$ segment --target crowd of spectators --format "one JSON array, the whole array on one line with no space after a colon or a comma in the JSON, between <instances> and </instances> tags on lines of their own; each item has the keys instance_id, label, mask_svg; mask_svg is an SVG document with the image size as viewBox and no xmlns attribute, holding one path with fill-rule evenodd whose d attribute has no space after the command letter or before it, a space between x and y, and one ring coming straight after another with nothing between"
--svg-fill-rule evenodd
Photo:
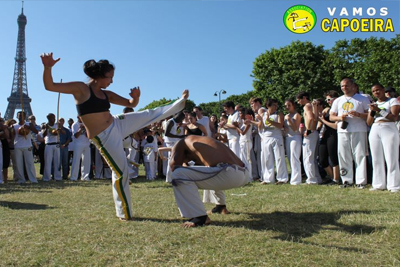
<instances>
[{"instance_id":1,"label":"crowd of spectators","mask_svg":"<svg viewBox=\"0 0 400 267\"><path fill-rule=\"evenodd\" d=\"M355 187L363 190L368 183L372 184L371 190L387 190L393 192L400 192L399 151L399 137L400 133L399 120L400 106L395 89L378 84L372 85L372 97L361 93L356 83L347 77L340 82L341 92L328 90L321 98L311 99L308 92L300 92L295 99L287 99L283 104L274 99L251 98L247 107L236 105L230 100L223 104L224 112L218 115L212 114L208 117L199 106L183 111L168 119L155 123L128 136L123 140L128 162L130 167L129 178L133 179L138 177L138 168L142 163L145 167L146 179L151 180L166 176L168 165L168 151L178 141L188 135L200 135L214 138L227 145L245 164L252 175L254 181L258 181L262 184L281 184L336 185L342 188ZM38 182L34 162L40 162L41 181L81 180L88 181L95 179L111 179L111 170L87 137L85 128L78 115L76 120L69 118L66 127L64 118L57 118L51 112L47 116L47 122L38 125L34 115L25 118L24 112L18 112L16 120L8 120L0 119L1 157L1 165L0 185L12 179L21 184ZM8 169L11 165L13 177L8 177ZM127 108L124 113L134 111Z\"/></svg>"}]
</instances>

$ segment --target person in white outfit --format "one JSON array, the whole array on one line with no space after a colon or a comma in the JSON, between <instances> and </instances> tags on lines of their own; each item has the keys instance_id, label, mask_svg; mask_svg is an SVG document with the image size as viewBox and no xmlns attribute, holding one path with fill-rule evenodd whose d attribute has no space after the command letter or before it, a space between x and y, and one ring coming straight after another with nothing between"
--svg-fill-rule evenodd
<instances>
[{"instance_id":1,"label":"person in white outfit","mask_svg":"<svg viewBox=\"0 0 400 267\"><path fill-rule=\"evenodd\" d=\"M73 155L71 172L70 181L77 181L80 170L81 172L81 180L86 181L90 180L89 176L90 168L91 157L90 152L90 142L87 136L86 128L82 121L78 115L77 120L72 126L72 133L74 137L74 151ZM80 169L80 161L82 160L81 165Z\"/></svg>"},{"instance_id":2,"label":"person in white outfit","mask_svg":"<svg viewBox=\"0 0 400 267\"><path fill-rule=\"evenodd\" d=\"M285 100L285 108L289 113L285 115L284 120L284 128L287 135L285 140L286 146L286 152L291 170L290 185L297 185L301 184L302 180L301 167L301 163L300 159L302 147L302 136L299 129L301 122L302 117L296 110L295 102L291 99Z\"/></svg>"},{"instance_id":3,"label":"person in white outfit","mask_svg":"<svg viewBox=\"0 0 400 267\"><path fill-rule=\"evenodd\" d=\"M211 223L197 189L208 189L212 192L223 192L223 190L244 186L251 177L249 172L242 161L227 147L220 142L210 137L191 135L181 140L172 148L169 169L167 176L168 180L172 183L176 202L181 216L190 219L181 225L187 228L205 225ZM217 206L212 210L226 211L225 194L213 196L218 200ZM190 166L193 161L195 166Z\"/></svg>"},{"instance_id":4,"label":"person in white outfit","mask_svg":"<svg viewBox=\"0 0 400 267\"><path fill-rule=\"evenodd\" d=\"M255 127L253 129L253 144L254 156L255 160L253 161L252 162L252 173L253 179L258 180L263 180L259 178L262 177L264 168L265 167L261 165L261 148L262 150L261 141L261 134L258 129L258 122L255 118L255 121L252 122ZM254 114L258 114L262 115L267 109L263 106L261 98L252 97L249 101L252 110L253 110Z\"/></svg>"},{"instance_id":5,"label":"person in white outfit","mask_svg":"<svg viewBox=\"0 0 400 267\"><path fill-rule=\"evenodd\" d=\"M349 78L345 78L340 83L342 92L345 94L338 98L333 102L330 113L330 120L334 122L338 122L338 149L340 173L343 184L341 188L349 187L353 185L353 161L355 164L355 172L356 184L358 189L364 189L367 182L367 165L366 158L368 149L367 148L367 126L366 122L370 101L365 97L357 93L356 92L355 84L353 80Z\"/></svg>"},{"instance_id":6,"label":"person in white outfit","mask_svg":"<svg viewBox=\"0 0 400 267\"><path fill-rule=\"evenodd\" d=\"M115 67L107 60L99 60L101 61L89 60L84 63L84 71L90 79L88 83L79 82L55 83L52 76L52 68L60 59L53 59L53 53L41 54L41 56L44 67L43 79L46 90L54 92L64 93L73 95L76 103L78 114L85 126L88 136L96 146L103 156L112 170L112 183L113 195L117 217L122 221L133 221L131 196L129 186L129 171L126 155L123 149L123 138L156 121L162 120L182 110L189 95L188 90L184 90L181 98L175 101L171 104L154 109L112 116L110 112L111 103L127 107L134 107L138 104L140 96L140 88L134 88L129 90L130 99L125 98L109 90L102 90L109 87L113 80Z\"/></svg>"},{"instance_id":7,"label":"person in white outfit","mask_svg":"<svg viewBox=\"0 0 400 267\"><path fill-rule=\"evenodd\" d=\"M374 104L370 104L370 109L368 114L367 123L368 125L372 125L369 137L373 168L372 187L370 190L384 190L386 189L394 193L400 191L399 153L399 140L398 131L395 123L398 118L400 110L400 105L396 98L388 98L385 94L383 86L379 84L377 84L372 87L372 94L377 100ZM385 163L386 167L387 171L385 171Z\"/></svg>"},{"instance_id":8,"label":"person in white outfit","mask_svg":"<svg viewBox=\"0 0 400 267\"><path fill-rule=\"evenodd\" d=\"M15 162L12 163L16 165L16 178L20 184L25 183L24 168L24 163L26 168L28 177L31 183L37 183L36 172L34 164L34 160L32 150L31 132L38 133L38 132L34 124L32 123L25 122L25 118L26 116L25 112L18 111L17 115L18 123L14 124L12 130L12 139L14 139L14 148Z\"/></svg>"},{"instance_id":9,"label":"person in white outfit","mask_svg":"<svg viewBox=\"0 0 400 267\"><path fill-rule=\"evenodd\" d=\"M304 106L303 108L304 114L303 112L305 130L303 134L303 160L304 170L307 177L306 184L318 184L323 183L319 172L317 160L318 149L319 135L316 129L318 120L318 113L315 111L313 106L310 101L310 96L308 92L301 92L296 96L298 105Z\"/></svg>"},{"instance_id":10,"label":"person in white outfit","mask_svg":"<svg viewBox=\"0 0 400 267\"><path fill-rule=\"evenodd\" d=\"M228 101L223 104L224 111L228 114L228 120L224 127L227 131L227 136L229 144L229 148L234 152L236 156L240 157L240 147L239 140L240 136L237 131L238 126L239 128L240 120L239 113L235 110L235 106L233 102L232 101Z\"/></svg>"},{"instance_id":11,"label":"person in white outfit","mask_svg":"<svg viewBox=\"0 0 400 267\"><path fill-rule=\"evenodd\" d=\"M51 179L52 169L54 176L54 180L58 181L62 180L61 172L60 153L60 149L59 134L62 130L59 126L55 121L56 119L54 113L49 113L47 116L48 122L46 125L46 130L42 133L45 141L45 149L44 154L45 164L43 177L43 181L50 181Z\"/></svg>"},{"instance_id":12,"label":"person in white outfit","mask_svg":"<svg viewBox=\"0 0 400 267\"><path fill-rule=\"evenodd\" d=\"M261 163L264 167L264 172L262 178L262 184L274 184L276 180L278 184L283 184L288 182L288 172L286 164L282 130L284 121L283 113L278 111L278 102L274 99L269 99L266 104L267 111L261 114L257 114L256 117L259 122L258 126L259 130L262 135L261 138L262 146ZM276 166L276 179L275 181L275 164Z\"/></svg>"},{"instance_id":13,"label":"person in white outfit","mask_svg":"<svg viewBox=\"0 0 400 267\"><path fill-rule=\"evenodd\" d=\"M146 176L147 180L154 180L156 177L156 164L157 154L158 150L157 143L154 142L155 138L151 135L146 136L146 144L144 144L143 151L143 157L145 168Z\"/></svg>"},{"instance_id":14,"label":"person in white outfit","mask_svg":"<svg viewBox=\"0 0 400 267\"><path fill-rule=\"evenodd\" d=\"M207 134L206 136L212 137L212 135L210 125L210 120L208 116L204 116L202 113L202 108L198 106L196 106L193 108L193 112L195 113L197 121L197 123L203 125L205 129Z\"/></svg>"},{"instance_id":15,"label":"person in white outfit","mask_svg":"<svg viewBox=\"0 0 400 267\"><path fill-rule=\"evenodd\" d=\"M251 156L253 143L252 140L252 126L253 126L251 122L254 118L254 114L252 110L251 109L247 109L243 107L239 109L239 116L242 121L241 125L237 130L240 135L239 141L241 154L240 152L240 158L247 168L250 174L251 172L252 174L252 158ZM252 182L252 179L250 179L249 182Z\"/></svg>"}]
</instances>

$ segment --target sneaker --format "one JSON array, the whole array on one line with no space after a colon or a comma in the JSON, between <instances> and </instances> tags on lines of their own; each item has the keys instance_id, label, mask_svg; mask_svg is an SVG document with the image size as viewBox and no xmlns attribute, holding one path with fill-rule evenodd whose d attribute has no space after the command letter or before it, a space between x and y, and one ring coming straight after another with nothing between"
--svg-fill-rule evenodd
<instances>
[{"instance_id":1,"label":"sneaker","mask_svg":"<svg viewBox=\"0 0 400 267\"><path fill-rule=\"evenodd\" d=\"M348 188L353 186L354 185L347 183L349 182L344 182L343 184L338 187L341 188Z\"/></svg>"},{"instance_id":2,"label":"sneaker","mask_svg":"<svg viewBox=\"0 0 400 267\"><path fill-rule=\"evenodd\" d=\"M359 184L357 184L356 187L358 189L365 189L365 185Z\"/></svg>"},{"instance_id":3,"label":"sneaker","mask_svg":"<svg viewBox=\"0 0 400 267\"><path fill-rule=\"evenodd\" d=\"M288 182L279 181L274 184L279 185L285 184Z\"/></svg>"},{"instance_id":4,"label":"sneaker","mask_svg":"<svg viewBox=\"0 0 400 267\"><path fill-rule=\"evenodd\" d=\"M390 192L395 193L396 193L400 192L400 190L398 189L394 189L390 190Z\"/></svg>"}]
</instances>

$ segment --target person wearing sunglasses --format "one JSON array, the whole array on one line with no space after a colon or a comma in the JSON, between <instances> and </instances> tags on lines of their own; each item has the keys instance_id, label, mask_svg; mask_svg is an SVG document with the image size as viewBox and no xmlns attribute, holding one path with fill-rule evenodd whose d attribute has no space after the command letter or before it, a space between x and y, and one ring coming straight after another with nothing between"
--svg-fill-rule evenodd
<instances>
[{"instance_id":1,"label":"person wearing sunglasses","mask_svg":"<svg viewBox=\"0 0 400 267\"><path fill-rule=\"evenodd\" d=\"M340 181L340 175L338 157L337 148L338 144L337 135L337 124L329 119L330 115L331 106L335 99L339 97L338 92L334 90L330 90L324 94L326 103L329 107L324 108L322 112L319 115L319 124L320 132L319 155L319 164L323 167L327 174L331 179L325 181L325 184L333 185L337 185Z\"/></svg>"}]
</instances>

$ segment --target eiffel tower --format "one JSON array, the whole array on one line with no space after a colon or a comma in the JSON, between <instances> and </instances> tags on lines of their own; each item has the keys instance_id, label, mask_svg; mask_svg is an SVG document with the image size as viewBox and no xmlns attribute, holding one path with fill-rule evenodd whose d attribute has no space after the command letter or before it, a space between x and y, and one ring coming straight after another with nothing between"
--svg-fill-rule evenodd
<instances>
[{"instance_id":1,"label":"eiffel tower","mask_svg":"<svg viewBox=\"0 0 400 267\"><path fill-rule=\"evenodd\" d=\"M27 117L32 114L31 105L30 107L31 98L29 98L28 93L26 74L26 61L25 38L25 27L27 23L27 19L23 12L23 1L22 4L22 10L17 20L19 29L18 32L17 47L16 52L14 74L12 88L10 97L7 98L8 104L4 119L10 119L14 118L14 114L16 109L23 110L26 114Z\"/></svg>"}]
</instances>

